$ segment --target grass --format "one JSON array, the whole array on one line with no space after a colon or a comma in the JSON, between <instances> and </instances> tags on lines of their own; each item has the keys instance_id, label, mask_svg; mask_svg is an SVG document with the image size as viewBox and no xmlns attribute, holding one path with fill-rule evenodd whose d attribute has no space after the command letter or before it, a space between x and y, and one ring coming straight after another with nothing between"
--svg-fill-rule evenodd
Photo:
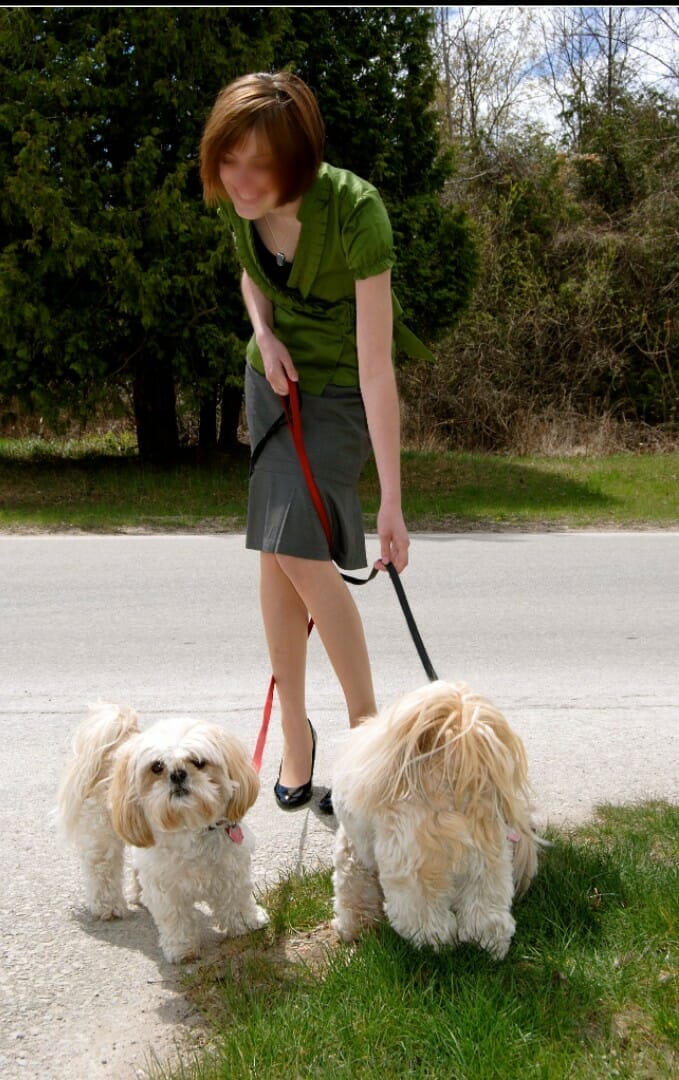
<instances>
[{"instance_id":1,"label":"grass","mask_svg":"<svg viewBox=\"0 0 679 1080\"><path fill-rule=\"evenodd\" d=\"M602 457L535 457L406 451L402 455L404 512L411 531L455 531L471 528L635 528L679 526L679 454L618 454ZM245 525L248 472L247 447L237 459L216 456L204 461L187 461L166 469L139 463L131 436L110 436L58 443L34 439L0 439L0 528L6 530L79 530L96 532L133 530L240 531ZM360 485L366 528L373 529L380 491L374 465L368 463Z\"/></svg>"},{"instance_id":2,"label":"grass","mask_svg":"<svg viewBox=\"0 0 679 1080\"><path fill-rule=\"evenodd\" d=\"M678 1000L676 963L679 860L679 808L657 801L630 807L601 806L592 821L572 832L552 832L539 872L526 897L516 905L517 931L507 958L499 964L471 945L441 951L415 950L384 925L353 946L339 945L327 928L332 909L329 870L289 877L262 899L272 914L272 926L259 934L225 942L217 958L188 972L185 978L186 993L207 1019L211 1047L172 1072L154 1068L153 1076L203 1080L286 1077L367 1080L409 1077L435 1080L514 1080L530 1076L547 1080L607 1078L669 1078L677 1075Z\"/></svg>"}]
</instances>

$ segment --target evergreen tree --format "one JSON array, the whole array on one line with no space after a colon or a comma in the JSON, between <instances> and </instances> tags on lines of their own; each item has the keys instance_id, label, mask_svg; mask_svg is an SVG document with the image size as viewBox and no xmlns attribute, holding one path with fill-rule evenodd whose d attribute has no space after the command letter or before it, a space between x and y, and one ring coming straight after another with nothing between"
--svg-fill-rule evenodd
<instances>
[{"instance_id":1,"label":"evergreen tree","mask_svg":"<svg viewBox=\"0 0 679 1080\"><path fill-rule=\"evenodd\" d=\"M285 31L286 15L260 9L97 8L10 9L0 13L0 160L4 179L0 212L3 234L0 258L0 392L16 394L34 407L53 412L59 407L88 409L113 380L132 389L140 455L149 460L169 460L178 448L175 387L204 400L230 382L237 382L242 363L243 307L236 289L231 240L204 208L197 169L197 153L203 124L219 88L241 72L270 62L276 35Z\"/></svg>"}]
</instances>

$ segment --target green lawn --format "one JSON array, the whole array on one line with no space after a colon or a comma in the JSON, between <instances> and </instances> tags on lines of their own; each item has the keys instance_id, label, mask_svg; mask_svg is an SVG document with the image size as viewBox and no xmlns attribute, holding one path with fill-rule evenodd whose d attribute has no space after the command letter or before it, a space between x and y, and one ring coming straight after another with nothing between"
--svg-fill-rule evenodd
<instances>
[{"instance_id":1,"label":"green lawn","mask_svg":"<svg viewBox=\"0 0 679 1080\"><path fill-rule=\"evenodd\" d=\"M591 822L571 832L551 832L538 875L526 896L515 907L517 930L507 958L498 964L476 946L416 951L384 925L354 946L339 945L327 927L331 912L330 872L291 876L263 898L273 917L270 929L224 943L219 957L186 972L185 992L205 1016L214 1050L178 1071L154 1070L152 1075L199 1080L289 1077L337 1080L402 1080L517 1080L536 1076L548 1080L669 1079L677 1075L679 1045L677 947L679 903L679 809L657 801L630 807L603 806Z\"/></svg>"},{"instance_id":2,"label":"green lawn","mask_svg":"<svg viewBox=\"0 0 679 1080\"><path fill-rule=\"evenodd\" d=\"M569 528L621 528L676 527L679 523L679 453L553 458L409 451L402 454L404 512L411 531L522 527ZM238 461L214 456L208 461L183 463L167 469L140 464L130 443L95 440L58 444L29 440L0 440L0 529L36 529L55 530L118 531L128 529L234 531L244 528L247 498L248 464L246 447ZM360 485L367 529L373 529L380 491L372 462L366 468Z\"/></svg>"}]
</instances>

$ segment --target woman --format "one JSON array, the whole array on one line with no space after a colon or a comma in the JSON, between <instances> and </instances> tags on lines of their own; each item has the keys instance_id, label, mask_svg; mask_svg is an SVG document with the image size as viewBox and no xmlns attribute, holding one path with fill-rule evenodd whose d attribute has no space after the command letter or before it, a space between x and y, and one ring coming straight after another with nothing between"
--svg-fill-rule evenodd
<instances>
[{"instance_id":1,"label":"woman","mask_svg":"<svg viewBox=\"0 0 679 1080\"><path fill-rule=\"evenodd\" d=\"M242 270L242 296L254 331L246 350L245 405L253 457L250 482L246 547L260 551L260 601L267 643L281 709L283 752L274 794L280 807L290 810L311 800L317 734L307 716L305 694L308 616L312 618L343 691L351 726L377 711L362 619L336 564L347 570L367 565L361 509L357 493L359 475L372 446L380 482L381 502L377 520L381 565L391 562L399 573L407 566L409 539L401 508L399 404L393 362L394 319L405 348L420 345L399 322L400 310L391 290L390 270L394 262L392 232L384 204L374 187L351 173L323 163L324 125L314 94L300 78L288 73L252 73L235 80L218 94L201 139L201 173L205 202L217 206L232 230ZM281 398L289 393L289 381L299 385L306 450L331 523L333 546L331 553L286 427L280 424ZM330 791L319 806L332 813Z\"/></svg>"}]
</instances>

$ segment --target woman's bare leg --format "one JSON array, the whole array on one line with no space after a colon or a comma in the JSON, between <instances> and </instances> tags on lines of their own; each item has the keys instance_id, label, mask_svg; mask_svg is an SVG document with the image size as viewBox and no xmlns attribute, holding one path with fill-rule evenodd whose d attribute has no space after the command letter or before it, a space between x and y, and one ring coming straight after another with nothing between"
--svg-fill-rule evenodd
<instances>
[{"instance_id":1,"label":"woman's bare leg","mask_svg":"<svg viewBox=\"0 0 679 1080\"><path fill-rule=\"evenodd\" d=\"M329 659L341 685L346 702L350 725L355 726L366 716L376 712L375 699L370 665L362 621L357 607L346 584L333 563L279 555L278 560L280 566L311 615Z\"/></svg>"},{"instance_id":2,"label":"woman's bare leg","mask_svg":"<svg viewBox=\"0 0 679 1080\"><path fill-rule=\"evenodd\" d=\"M275 554L262 553L260 563L260 601L271 664L280 706L283 737L283 750L279 780L282 785L294 788L307 782L310 776L311 766L312 738L307 718L305 693L308 623L308 614L306 606L279 565Z\"/></svg>"},{"instance_id":3,"label":"woman's bare leg","mask_svg":"<svg viewBox=\"0 0 679 1080\"><path fill-rule=\"evenodd\" d=\"M260 598L267 641L281 706L284 747L280 783L292 787L305 783L310 776L311 742L305 702L306 651L308 618L309 612L344 693L351 727L357 725L361 719L376 712L372 677L362 621L354 600L334 564L330 562L263 553L261 559Z\"/></svg>"}]
</instances>

